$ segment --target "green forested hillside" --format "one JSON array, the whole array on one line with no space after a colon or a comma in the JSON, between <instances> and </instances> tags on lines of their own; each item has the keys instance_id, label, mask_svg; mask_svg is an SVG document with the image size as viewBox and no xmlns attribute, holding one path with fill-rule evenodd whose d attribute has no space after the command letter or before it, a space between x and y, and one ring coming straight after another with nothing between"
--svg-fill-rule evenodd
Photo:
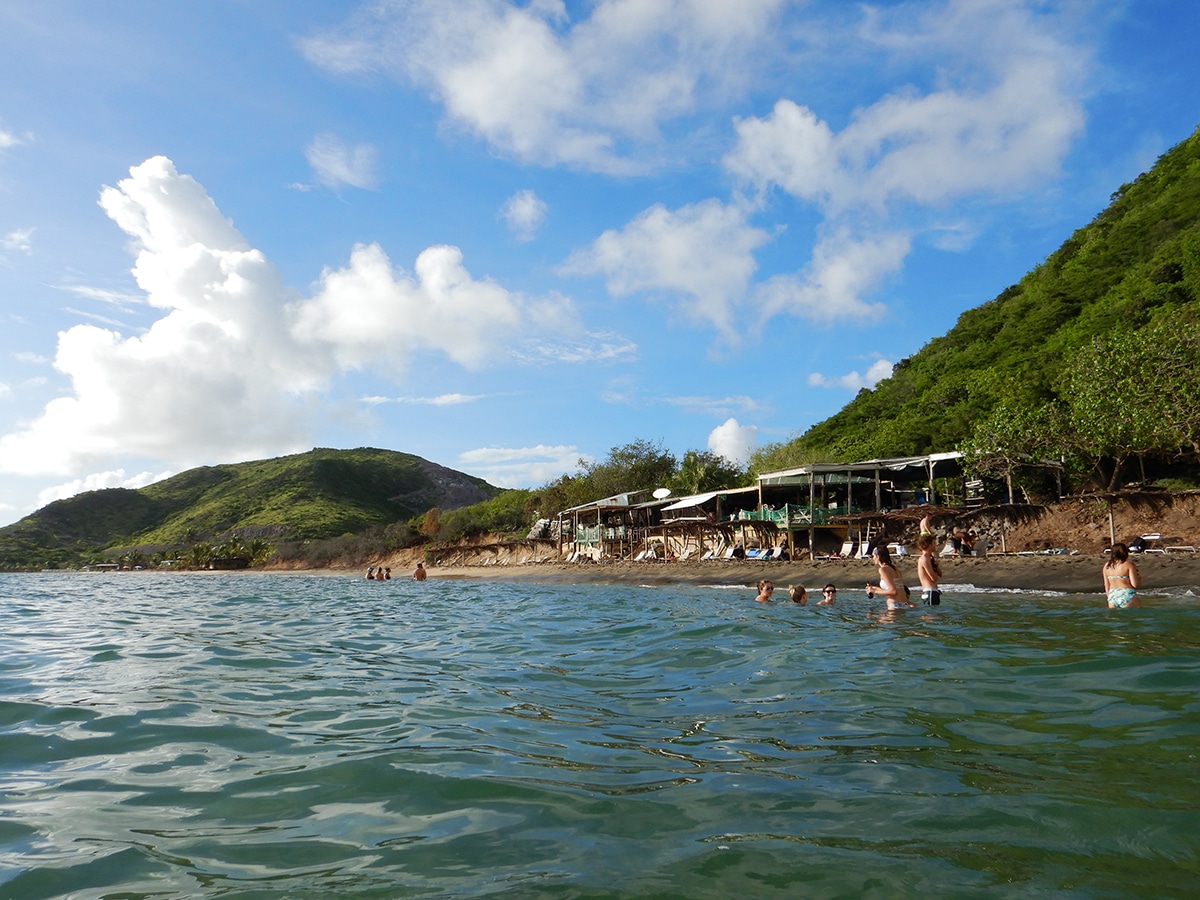
<instances>
[{"instance_id":1,"label":"green forested hillside","mask_svg":"<svg viewBox=\"0 0 1200 900\"><path fill-rule=\"evenodd\" d=\"M114 489L90 492L52 503L15 524L0 529L0 568L22 568L69 563L106 547L139 545L184 547L197 541L218 541L230 535L296 540L334 537L413 518L432 508L453 509L492 498L500 491L483 481L412 455L386 450L364 448L355 450L320 449L276 459L197 468L138 490Z\"/></svg>"},{"instance_id":2,"label":"green forested hillside","mask_svg":"<svg viewBox=\"0 0 1200 900\"><path fill-rule=\"evenodd\" d=\"M1016 418L1046 430L1057 421L1056 438L1064 447L1027 448L1031 451L1082 452L1078 439L1091 421L1078 407L1080 384L1100 392L1109 387L1114 416L1145 377L1159 378L1164 365L1146 356L1136 368L1086 369L1085 356L1117 359L1121 353L1150 354L1154 344L1182 340L1184 356L1194 351L1196 329L1200 326L1200 135L1199 131L1161 157L1153 169L1114 193L1111 204L1019 282L982 305L963 313L953 329L896 365L893 375L796 439L761 450L751 465L760 471L824 459L848 460L898 456L996 443L995 432ZM1084 456L1186 448L1191 439L1177 431L1152 435L1145 427L1139 436L1124 435L1106 448L1095 442ZM1158 387L1184 401L1187 391L1200 396L1195 367L1190 376L1174 370L1175 382ZM1121 341L1140 334L1139 349ZM1159 410L1158 417L1182 415Z\"/></svg>"}]
</instances>

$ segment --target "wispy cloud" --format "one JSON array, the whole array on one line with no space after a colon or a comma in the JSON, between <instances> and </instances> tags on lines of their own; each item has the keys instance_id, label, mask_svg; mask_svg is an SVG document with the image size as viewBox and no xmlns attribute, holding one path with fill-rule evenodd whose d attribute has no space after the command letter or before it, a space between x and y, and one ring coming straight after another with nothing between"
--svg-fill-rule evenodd
<instances>
[{"instance_id":1,"label":"wispy cloud","mask_svg":"<svg viewBox=\"0 0 1200 900\"><path fill-rule=\"evenodd\" d=\"M362 402L374 405L389 404L387 403L441 406L452 406L472 403L487 399L488 395L481 394L471 395L459 393L450 393L431 397L384 397L380 396L364 397Z\"/></svg>"},{"instance_id":2,"label":"wispy cloud","mask_svg":"<svg viewBox=\"0 0 1200 900\"><path fill-rule=\"evenodd\" d=\"M124 312L129 312L136 307L145 305L146 299L144 295L129 292L117 291L85 285L63 285L57 288L86 299L94 300L114 306Z\"/></svg>"},{"instance_id":3,"label":"wispy cloud","mask_svg":"<svg viewBox=\"0 0 1200 900\"><path fill-rule=\"evenodd\" d=\"M459 455L459 463L463 469L500 487L533 487L542 485L566 473L576 471L581 457L577 447L570 445L538 445L533 447L519 448L504 448L488 447L467 451Z\"/></svg>"},{"instance_id":4,"label":"wispy cloud","mask_svg":"<svg viewBox=\"0 0 1200 900\"><path fill-rule=\"evenodd\" d=\"M328 133L317 134L305 151L305 155L319 183L335 191L345 186L368 190L374 189L377 185L377 150L370 144L348 145L335 135Z\"/></svg>"},{"instance_id":5,"label":"wispy cloud","mask_svg":"<svg viewBox=\"0 0 1200 900\"><path fill-rule=\"evenodd\" d=\"M31 142L33 138L32 134L28 132L20 136L0 124L0 151L6 150L17 146Z\"/></svg>"},{"instance_id":6,"label":"wispy cloud","mask_svg":"<svg viewBox=\"0 0 1200 900\"><path fill-rule=\"evenodd\" d=\"M694 412L712 415L729 415L735 411L743 414L760 413L764 411L763 405L752 397L741 395L733 395L724 397L680 396L664 397L661 402L684 409L689 412Z\"/></svg>"},{"instance_id":7,"label":"wispy cloud","mask_svg":"<svg viewBox=\"0 0 1200 900\"><path fill-rule=\"evenodd\" d=\"M827 376L817 373L811 373L808 377L807 382L810 386L826 388L837 388L855 391L865 388L873 388L881 381L891 376L895 365L891 362L881 358L872 363L865 373L855 371L839 376Z\"/></svg>"},{"instance_id":8,"label":"wispy cloud","mask_svg":"<svg viewBox=\"0 0 1200 900\"><path fill-rule=\"evenodd\" d=\"M582 335L556 334L552 342L539 338L526 338L516 343L509 351L514 359L531 364L560 363L625 363L635 361L639 356L639 345L621 335L608 332L587 332Z\"/></svg>"},{"instance_id":9,"label":"wispy cloud","mask_svg":"<svg viewBox=\"0 0 1200 900\"><path fill-rule=\"evenodd\" d=\"M33 248L32 239L35 229L31 228L15 229L0 237L0 250L19 252L26 254L32 253Z\"/></svg>"}]
</instances>

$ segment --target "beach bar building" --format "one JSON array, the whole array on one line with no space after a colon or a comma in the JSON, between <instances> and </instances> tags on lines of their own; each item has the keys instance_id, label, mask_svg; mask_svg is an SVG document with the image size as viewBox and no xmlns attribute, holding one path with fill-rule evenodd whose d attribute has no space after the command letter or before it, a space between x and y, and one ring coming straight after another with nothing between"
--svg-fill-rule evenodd
<instances>
[{"instance_id":1,"label":"beach bar building","mask_svg":"<svg viewBox=\"0 0 1200 900\"><path fill-rule=\"evenodd\" d=\"M974 483L964 479L960 453L952 452L845 463L816 463L759 474L755 485L672 498L666 489L645 489L616 495L561 511L558 515L559 556L570 560L647 559L682 559L727 556L739 548L749 557L787 554L791 558L836 551L850 540L862 547L872 535L852 532L872 528L872 517L860 517L861 524L853 523L858 514L951 502L966 506ZM939 480L952 496L939 495Z\"/></svg>"},{"instance_id":2,"label":"beach bar building","mask_svg":"<svg viewBox=\"0 0 1200 900\"><path fill-rule=\"evenodd\" d=\"M791 557L806 551L814 555L844 545L850 537L850 526L839 520L857 513L893 510L923 504L936 505L949 499L938 495L937 479L951 478L958 485L955 499L964 502L970 490L963 478L960 452L951 451L918 456L868 460L850 463L814 463L792 468L762 473L758 478L760 501L757 515L774 520L784 534ZM856 535L855 542L862 546L871 535Z\"/></svg>"},{"instance_id":3,"label":"beach bar building","mask_svg":"<svg viewBox=\"0 0 1200 900\"><path fill-rule=\"evenodd\" d=\"M672 498L669 491L647 489L616 495L563 510L558 515L559 555L571 561L621 559L684 559L718 554L734 547L732 520L758 507L758 487L752 486Z\"/></svg>"}]
</instances>

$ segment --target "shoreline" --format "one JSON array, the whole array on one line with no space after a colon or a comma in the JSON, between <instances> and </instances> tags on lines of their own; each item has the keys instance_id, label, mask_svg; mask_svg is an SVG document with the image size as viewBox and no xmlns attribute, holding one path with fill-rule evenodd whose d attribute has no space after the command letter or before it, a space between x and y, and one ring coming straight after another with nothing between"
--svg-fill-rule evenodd
<instances>
[{"instance_id":1,"label":"shoreline","mask_svg":"<svg viewBox=\"0 0 1200 900\"><path fill-rule=\"evenodd\" d=\"M815 561L781 561L733 560L585 563L547 561L510 564L426 566L429 581L525 582L551 584L721 585L753 588L759 580L769 579L779 587L802 585L814 596L826 582L842 590L861 590L868 581L877 581L877 569L869 559L832 559ZM941 557L942 586L965 585L983 588L1090 594L1103 594L1101 569L1107 557L1100 555L996 555L969 558ZM1152 593L1159 589L1188 589L1200 596L1200 552L1147 553L1132 557L1141 574L1141 591ZM225 575L299 575L364 579L365 567L337 566L311 567L270 565L243 570L175 570L147 569L144 573L202 576ZM908 587L918 590L914 556L895 560ZM391 560L394 580L409 581L416 562L393 556Z\"/></svg>"},{"instance_id":2,"label":"shoreline","mask_svg":"<svg viewBox=\"0 0 1200 900\"><path fill-rule=\"evenodd\" d=\"M673 584L728 584L752 586L762 579L769 579L778 585L802 584L811 592L829 582L841 589L859 589L869 580L875 580L877 571L871 560L837 559L833 560L786 562L730 561L698 561L643 563L622 562L573 564L550 562L516 565L427 567L430 580L526 581L561 584L596 583ZM982 588L1018 589L1097 594L1102 592L1101 570L1106 556L1081 555L990 556L974 558L941 557L943 584L969 584ZM1142 577L1142 590L1152 591L1157 588L1191 588L1200 594L1200 553L1174 554L1150 553L1134 558ZM917 582L913 557L897 559L901 574L914 590ZM409 578L412 572L394 567L394 578Z\"/></svg>"}]
</instances>

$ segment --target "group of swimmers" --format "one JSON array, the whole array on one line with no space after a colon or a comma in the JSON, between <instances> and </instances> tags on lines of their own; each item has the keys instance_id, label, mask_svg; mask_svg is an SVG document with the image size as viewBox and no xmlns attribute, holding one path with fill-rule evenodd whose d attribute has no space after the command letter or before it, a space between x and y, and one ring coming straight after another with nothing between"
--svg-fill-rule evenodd
<instances>
[{"instance_id":1,"label":"group of swimmers","mask_svg":"<svg viewBox=\"0 0 1200 900\"><path fill-rule=\"evenodd\" d=\"M1140 585L1140 575L1136 565L1130 560L1127 544L1114 543L1103 568L1104 588L1109 608L1127 608L1141 606L1135 591ZM865 584L868 600L883 596L889 610L914 608L911 592L893 561L886 546L876 545L871 552L871 557L878 570L878 582ZM917 574L921 587L921 602L925 605L941 605L941 592L939 587L942 571L935 552L936 542L927 517L921 521L921 531L917 541L919 554L916 560ZM773 598L774 586L770 579L758 582L757 602L768 602ZM789 592L792 602L798 605L807 604L807 590L802 586L790 586ZM827 584L817 605L834 606L837 591L833 584Z\"/></svg>"},{"instance_id":2,"label":"group of swimmers","mask_svg":"<svg viewBox=\"0 0 1200 900\"><path fill-rule=\"evenodd\" d=\"M877 596L884 598L889 610L914 608L915 604L911 601L911 592L893 561L886 546L878 545L871 550L871 557L878 570L878 583L866 583L865 589L868 599L873 599ZM942 571L934 552L935 542L931 533L923 532L916 543L921 554L917 557L917 571L921 586L921 600L924 605L941 605L941 593L939 586ZM768 602L773 598L774 586L770 579L758 582L758 594L755 599L759 602ZM822 598L817 605L832 606L836 603L837 587L830 582L822 590ZM807 602L807 590L799 585L789 587L789 595L793 603L804 606Z\"/></svg>"},{"instance_id":3,"label":"group of swimmers","mask_svg":"<svg viewBox=\"0 0 1200 900\"><path fill-rule=\"evenodd\" d=\"M365 576L366 580L390 580L392 577L390 567L379 566L381 567L369 566ZM412 575L412 579L418 581L424 581L427 577L427 572L424 568L423 563L418 562L416 569Z\"/></svg>"},{"instance_id":4,"label":"group of swimmers","mask_svg":"<svg viewBox=\"0 0 1200 900\"><path fill-rule=\"evenodd\" d=\"M773 600L774 584L769 580L762 580L757 583L758 594L756 601L765 603ZM831 583L822 588L822 599L816 604L822 606L834 606L837 592L836 586ZM803 586L795 585L789 587L789 595L793 603L800 605L807 605L807 590Z\"/></svg>"}]
</instances>

